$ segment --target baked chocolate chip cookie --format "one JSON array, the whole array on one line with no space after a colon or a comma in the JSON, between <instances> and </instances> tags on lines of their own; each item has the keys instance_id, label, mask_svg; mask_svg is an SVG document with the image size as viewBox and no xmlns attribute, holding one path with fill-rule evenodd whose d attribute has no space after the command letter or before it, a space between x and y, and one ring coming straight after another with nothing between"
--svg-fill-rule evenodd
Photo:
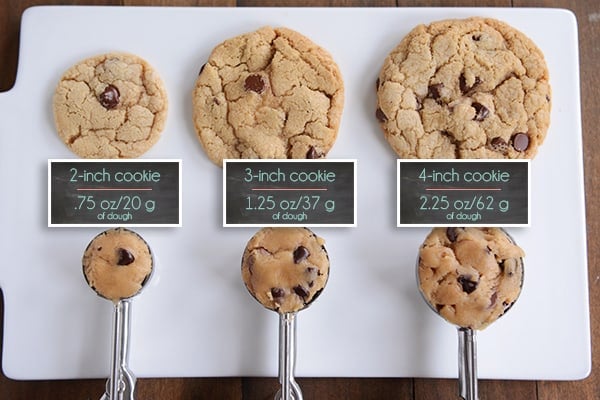
<instances>
[{"instance_id":1,"label":"baked chocolate chip cookie","mask_svg":"<svg viewBox=\"0 0 600 400\"><path fill-rule=\"evenodd\" d=\"M501 228L478 228L474 227L462 228L434 228L427 237L419 250L418 273L420 291L430 306L449 322L464 328L483 329L500 317L513 305L521 291L523 280L523 251Z\"/></svg>"},{"instance_id":2,"label":"baked chocolate chip cookie","mask_svg":"<svg viewBox=\"0 0 600 400\"><path fill-rule=\"evenodd\" d=\"M460 20L445 20L415 27L386 58L377 81L377 108L375 114L390 145L400 158L533 158L546 136L550 121L551 95L548 70L543 54L530 38L506 23L490 18L474 17Z\"/></svg>"},{"instance_id":3,"label":"baked chocolate chip cookie","mask_svg":"<svg viewBox=\"0 0 600 400\"><path fill-rule=\"evenodd\" d=\"M135 55L122 53L107 53L83 60L66 71L58 83L53 99L53 109L55 124L60 138L74 153L83 158L135 158L146 152L157 142L164 127L167 115L168 105L167 95L162 81L156 71L146 61Z\"/></svg>"},{"instance_id":4,"label":"baked chocolate chip cookie","mask_svg":"<svg viewBox=\"0 0 600 400\"><path fill-rule=\"evenodd\" d=\"M320 295L326 284L329 274L329 260L327 252L324 246L324 240L307 228L297 228L264 228L257 232L249 241L244 251L242 261L242 278L248 290L253 297L266 308L282 313L297 312L308 306Z\"/></svg>"},{"instance_id":5,"label":"baked chocolate chip cookie","mask_svg":"<svg viewBox=\"0 0 600 400\"><path fill-rule=\"evenodd\" d=\"M227 158L262 159L311 159L325 157L337 138L344 100L344 87L340 70L328 52L298 32L285 28L264 27L259 30L228 39L213 49L206 64L202 67L193 92L193 120L198 137L209 158L217 165L222 165L222 160Z\"/></svg>"}]
</instances>

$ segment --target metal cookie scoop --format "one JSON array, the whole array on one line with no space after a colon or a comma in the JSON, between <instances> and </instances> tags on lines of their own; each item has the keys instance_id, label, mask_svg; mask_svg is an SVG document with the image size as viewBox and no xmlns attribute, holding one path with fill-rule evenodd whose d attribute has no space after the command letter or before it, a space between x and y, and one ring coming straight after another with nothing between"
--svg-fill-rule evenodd
<instances>
[{"instance_id":1,"label":"metal cookie scoop","mask_svg":"<svg viewBox=\"0 0 600 400\"><path fill-rule=\"evenodd\" d=\"M128 364L130 329L130 323L131 319L130 312L131 301L128 299L118 301L115 305L114 310L112 352L111 355L111 372L106 384L106 391L101 398L101 400L133 400L135 395L135 390L136 378L129 369Z\"/></svg>"},{"instance_id":2,"label":"metal cookie scoop","mask_svg":"<svg viewBox=\"0 0 600 400\"><path fill-rule=\"evenodd\" d=\"M296 353L296 317L298 312L308 307L319 297L327 282L329 274L329 258L322 239L307 228L271 228L260 229L249 241L244 251L241 268L242 278L250 294L264 307L279 314L279 378L280 388L275 395L275 400L302 400L303 396L294 376Z\"/></svg>"},{"instance_id":3,"label":"metal cookie scoop","mask_svg":"<svg viewBox=\"0 0 600 400\"><path fill-rule=\"evenodd\" d=\"M111 363L110 375L106 384L106 390L100 400L134 400L136 379L128 366L131 317L130 311L132 298L140 293L152 276L154 269L154 259L149 247L142 237L129 229L121 228L114 228L102 232L93 239L85 250L83 258L83 272L89 286L100 296L112 302L114 306Z\"/></svg>"},{"instance_id":4,"label":"metal cookie scoop","mask_svg":"<svg viewBox=\"0 0 600 400\"><path fill-rule=\"evenodd\" d=\"M457 327L458 339L458 355L459 363L458 368L459 394L462 399L467 400L478 400L477 354L476 343L476 330L470 327L461 326L454 323ZM432 310L441 316L439 304L433 304L423 292L419 272L419 268L421 257L419 256L416 263L417 277L421 295ZM523 261L521 256L518 266L521 270L519 288L519 294L522 287L523 281L523 275L522 271L523 265ZM469 288L470 282L464 282L463 290L470 294L474 291L476 286ZM448 232L451 242L456 241L456 231ZM511 243L516 244L511 236L505 231L501 229ZM514 303L516 299L504 311L504 312L496 317L497 318L504 314ZM495 321L494 319L486 322L486 326ZM458 281L457 284L462 284ZM494 298L493 302L497 301Z\"/></svg>"},{"instance_id":5,"label":"metal cookie scoop","mask_svg":"<svg viewBox=\"0 0 600 400\"><path fill-rule=\"evenodd\" d=\"M281 386L274 398L276 400L303 400L302 392L294 377L295 367L296 345L296 312L292 313L286 313L280 314L279 323L279 381Z\"/></svg>"}]
</instances>

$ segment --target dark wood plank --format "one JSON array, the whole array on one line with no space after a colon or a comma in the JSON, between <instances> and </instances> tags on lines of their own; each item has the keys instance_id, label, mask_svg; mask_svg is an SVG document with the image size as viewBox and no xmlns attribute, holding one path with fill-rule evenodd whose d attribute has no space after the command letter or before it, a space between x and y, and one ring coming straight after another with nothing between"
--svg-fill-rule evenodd
<instances>
[{"instance_id":1,"label":"dark wood plank","mask_svg":"<svg viewBox=\"0 0 600 400\"><path fill-rule=\"evenodd\" d=\"M316 399L349 400L353 399L368 400L403 400L413 398L412 379L360 378L355 379L343 378L299 378L298 381L305 399ZM243 378L243 400L272 400L279 387L277 378Z\"/></svg>"}]
</instances>

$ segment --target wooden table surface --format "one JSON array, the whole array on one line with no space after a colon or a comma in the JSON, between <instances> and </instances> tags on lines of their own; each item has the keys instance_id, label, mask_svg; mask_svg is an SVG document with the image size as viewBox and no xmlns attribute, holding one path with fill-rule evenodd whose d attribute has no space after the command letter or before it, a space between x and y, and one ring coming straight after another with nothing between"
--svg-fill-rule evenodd
<instances>
[{"instance_id":1,"label":"wooden table surface","mask_svg":"<svg viewBox=\"0 0 600 400\"><path fill-rule=\"evenodd\" d=\"M600 2L596 0L464 0L412 0L379 0L375 1L345 0L302 0L298 1L222 0L108 0L78 1L2 0L0 6L0 91L8 91L15 82L21 16L24 9L33 5L73 4L179 6L388 6L437 6L546 7L571 9L577 17L579 33L580 67L587 225L593 369L590 377L580 381L504 381L482 380L479 384L480 400L556 400L560 399L579 400L600 399L600 371L593 366L600 361L598 347L600 336L600 240L594 238L600 235L600 190L599 186L600 156L600 136L597 131L600 126L600 75L598 71L600 63ZM425 400L458 399L457 381L448 379L370 378L353 379L345 378L300 378L299 382L306 399L365 400L383 400L404 399ZM278 387L277 378L236 377L232 378L137 379L137 399L208 400L272 400ZM0 400L40 400L51 399L74 400L98 399L104 390L105 380L25 381L13 381L1 374L0 379ZM0 301L0 316L3 316L3 303Z\"/></svg>"}]
</instances>

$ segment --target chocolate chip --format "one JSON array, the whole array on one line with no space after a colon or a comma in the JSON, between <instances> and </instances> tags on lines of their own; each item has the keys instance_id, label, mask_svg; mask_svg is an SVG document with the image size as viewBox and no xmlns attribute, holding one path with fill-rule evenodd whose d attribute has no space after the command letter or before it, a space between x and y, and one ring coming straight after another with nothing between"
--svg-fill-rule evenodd
<instances>
[{"instance_id":1,"label":"chocolate chip","mask_svg":"<svg viewBox=\"0 0 600 400\"><path fill-rule=\"evenodd\" d=\"M512 141L512 145L514 149L520 152L527 150L529 146L529 136L525 133L520 132L515 134L514 134L511 139Z\"/></svg>"},{"instance_id":2,"label":"chocolate chip","mask_svg":"<svg viewBox=\"0 0 600 400\"><path fill-rule=\"evenodd\" d=\"M459 75L459 87L462 93L462 94L466 94L475 88L475 87L481 83L481 81L479 77L475 77L474 82L472 86L468 86L464 74Z\"/></svg>"},{"instance_id":3,"label":"chocolate chip","mask_svg":"<svg viewBox=\"0 0 600 400\"><path fill-rule=\"evenodd\" d=\"M308 151L306 155L306 159L316 159L323 158L324 154L320 152L317 151L314 146L311 146Z\"/></svg>"},{"instance_id":4,"label":"chocolate chip","mask_svg":"<svg viewBox=\"0 0 600 400\"><path fill-rule=\"evenodd\" d=\"M428 97L430 97L436 100L440 98L441 96L441 91L444 87L443 83L437 83L439 84L434 84L429 86L428 89Z\"/></svg>"},{"instance_id":5,"label":"chocolate chip","mask_svg":"<svg viewBox=\"0 0 600 400\"><path fill-rule=\"evenodd\" d=\"M503 138L499 137L496 137L491 139L489 145L492 150L495 151L505 154L508 152L508 144Z\"/></svg>"},{"instance_id":6,"label":"chocolate chip","mask_svg":"<svg viewBox=\"0 0 600 400\"><path fill-rule=\"evenodd\" d=\"M275 288L271 288L271 294L274 300L275 299L283 298L285 294L284 290L282 288L274 287Z\"/></svg>"},{"instance_id":7,"label":"chocolate chip","mask_svg":"<svg viewBox=\"0 0 600 400\"><path fill-rule=\"evenodd\" d=\"M375 114L377 119L381 122L386 122L388 119L384 112L380 109L382 108L377 108L376 112Z\"/></svg>"},{"instance_id":8,"label":"chocolate chip","mask_svg":"<svg viewBox=\"0 0 600 400\"><path fill-rule=\"evenodd\" d=\"M299 285L298 285L293 288L294 293L300 297L304 298L308 297L308 292L306 289Z\"/></svg>"},{"instance_id":9,"label":"chocolate chip","mask_svg":"<svg viewBox=\"0 0 600 400\"><path fill-rule=\"evenodd\" d=\"M294 263L297 264L306 259L310 254L310 253L307 248L303 246L300 246L295 249L293 253Z\"/></svg>"},{"instance_id":10,"label":"chocolate chip","mask_svg":"<svg viewBox=\"0 0 600 400\"><path fill-rule=\"evenodd\" d=\"M476 34L472 35L472 40L476 41L480 41L481 39L481 35L479 34Z\"/></svg>"},{"instance_id":11,"label":"chocolate chip","mask_svg":"<svg viewBox=\"0 0 600 400\"><path fill-rule=\"evenodd\" d=\"M450 242L455 242L458 236L458 233L456 228L454 227L448 227L446 231L446 234Z\"/></svg>"},{"instance_id":12,"label":"chocolate chip","mask_svg":"<svg viewBox=\"0 0 600 400\"><path fill-rule=\"evenodd\" d=\"M422 100L420 98L416 97L416 111L420 111L423 107Z\"/></svg>"},{"instance_id":13,"label":"chocolate chip","mask_svg":"<svg viewBox=\"0 0 600 400\"><path fill-rule=\"evenodd\" d=\"M472 293L477 288L478 284L477 282L471 280L471 276L468 276L462 275L457 278L458 282L462 287L462 290L468 294Z\"/></svg>"},{"instance_id":14,"label":"chocolate chip","mask_svg":"<svg viewBox=\"0 0 600 400\"><path fill-rule=\"evenodd\" d=\"M120 95L119 91L116 87L112 85L108 85L104 90L98 97L100 104L107 109L112 109L116 107L119 103Z\"/></svg>"},{"instance_id":15,"label":"chocolate chip","mask_svg":"<svg viewBox=\"0 0 600 400\"><path fill-rule=\"evenodd\" d=\"M119 248L117 250L119 258L118 259L117 264L123 266L128 265L134 262L135 258L133 254L128 250L127 249Z\"/></svg>"},{"instance_id":16,"label":"chocolate chip","mask_svg":"<svg viewBox=\"0 0 600 400\"><path fill-rule=\"evenodd\" d=\"M485 106L480 103L476 102L472 103L472 105L473 109L475 109L476 113L473 119L474 120L478 122L480 122L484 120L489 114L489 110Z\"/></svg>"},{"instance_id":17,"label":"chocolate chip","mask_svg":"<svg viewBox=\"0 0 600 400\"><path fill-rule=\"evenodd\" d=\"M491 297L490 300L490 308L494 307L497 301L498 292L494 292Z\"/></svg>"},{"instance_id":18,"label":"chocolate chip","mask_svg":"<svg viewBox=\"0 0 600 400\"><path fill-rule=\"evenodd\" d=\"M254 74L247 76L245 80L244 87L246 91L253 91L259 94L263 92L265 88L265 82L262 76L257 74Z\"/></svg>"}]
</instances>

